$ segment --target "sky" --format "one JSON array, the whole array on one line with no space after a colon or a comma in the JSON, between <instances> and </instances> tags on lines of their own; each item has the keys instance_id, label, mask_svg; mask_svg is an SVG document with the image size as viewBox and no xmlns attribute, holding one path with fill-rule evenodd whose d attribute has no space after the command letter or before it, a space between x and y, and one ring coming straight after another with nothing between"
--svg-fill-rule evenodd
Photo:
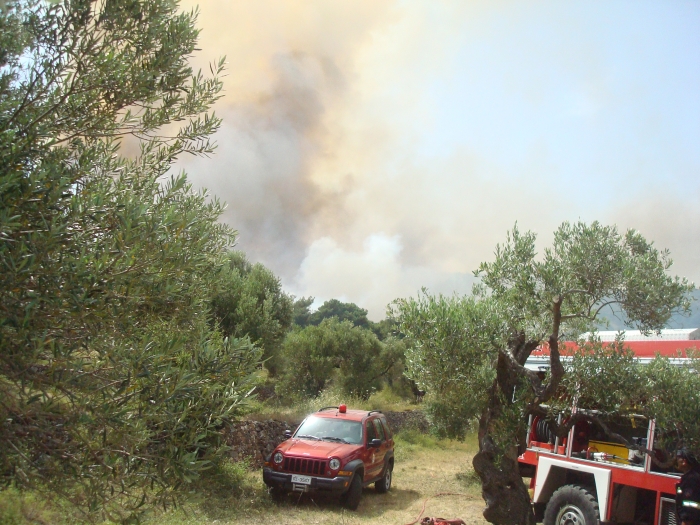
<instances>
[{"instance_id":1,"label":"sky","mask_svg":"<svg viewBox=\"0 0 700 525\"><path fill-rule=\"evenodd\" d=\"M674 264L670 271L700 284L700 1L607 1L184 0L183 9L199 6L200 42L192 65L205 71L222 55L228 59L223 96L214 109L224 122L215 138L219 146L213 157L184 159L180 164L194 184L228 203L222 219L239 232L237 247L275 272L288 294L316 297L316 306L333 297L368 309L371 320L384 319L388 302L416 294L423 286L433 293L469 293L477 265L492 258L496 246L513 226L538 233L538 246L543 250L562 221L595 221L638 230L662 249L670 249Z\"/></svg>"}]
</instances>

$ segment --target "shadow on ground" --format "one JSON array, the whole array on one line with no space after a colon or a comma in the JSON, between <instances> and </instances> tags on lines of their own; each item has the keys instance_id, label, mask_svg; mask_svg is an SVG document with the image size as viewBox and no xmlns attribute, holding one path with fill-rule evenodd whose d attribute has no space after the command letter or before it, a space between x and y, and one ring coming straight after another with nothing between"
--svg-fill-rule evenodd
<instances>
[{"instance_id":1,"label":"shadow on ground","mask_svg":"<svg viewBox=\"0 0 700 525\"><path fill-rule=\"evenodd\" d=\"M360 516L376 516L390 510L406 510L422 496L416 490L392 488L388 493L380 494L371 488L364 488L360 504L356 511L349 511L343 507L338 498L321 494L291 493L277 503L280 507L287 506L294 506L300 509L309 510L316 508L320 510L342 513L351 512Z\"/></svg>"}]
</instances>

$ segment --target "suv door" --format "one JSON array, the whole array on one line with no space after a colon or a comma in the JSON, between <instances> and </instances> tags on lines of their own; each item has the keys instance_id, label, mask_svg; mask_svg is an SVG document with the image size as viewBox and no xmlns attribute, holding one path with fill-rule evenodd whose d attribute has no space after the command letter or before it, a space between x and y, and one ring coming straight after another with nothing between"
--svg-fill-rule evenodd
<instances>
[{"instance_id":1,"label":"suv door","mask_svg":"<svg viewBox=\"0 0 700 525\"><path fill-rule=\"evenodd\" d=\"M369 444L373 438L380 439L381 445L378 447L370 449L371 454L370 465L368 469L368 474L367 479L373 479L381 476L384 465L385 456L389 446L383 427L379 419L375 418L367 421L368 439L367 443ZM371 431L372 438L368 437Z\"/></svg>"},{"instance_id":2,"label":"suv door","mask_svg":"<svg viewBox=\"0 0 700 525\"><path fill-rule=\"evenodd\" d=\"M386 440L387 451L393 450L394 443L392 434L387 422L386 417L380 416L379 420L383 427Z\"/></svg>"},{"instance_id":3,"label":"suv door","mask_svg":"<svg viewBox=\"0 0 700 525\"><path fill-rule=\"evenodd\" d=\"M365 422L365 455L364 460L366 472L364 477L365 481L376 477L376 472L377 468L376 457L377 449L369 446L373 439L378 438L376 428L373 423L373 419L367 419Z\"/></svg>"}]
</instances>

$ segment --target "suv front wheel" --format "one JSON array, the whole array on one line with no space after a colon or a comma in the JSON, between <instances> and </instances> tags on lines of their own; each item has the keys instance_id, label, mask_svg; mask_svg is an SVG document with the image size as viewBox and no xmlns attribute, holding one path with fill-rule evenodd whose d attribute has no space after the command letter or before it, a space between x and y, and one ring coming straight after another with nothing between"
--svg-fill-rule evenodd
<instances>
[{"instance_id":1,"label":"suv front wheel","mask_svg":"<svg viewBox=\"0 0 700 525\"><path fill-rule=\"evenodd\" d=\"M269 493L274 502L281 502L285 497L286 496L286 492L282 489L278 487L273 487L269 489Z\"/></svg>"},{"instance_id":2,"label":"suv front wheel","mask_svg":"<svg viewBox=\"0 0 700 525\"><path fill-rule=\"evenodd\" d=\"M359 505L362 493L362 478L360 474L356 473L353 477L348 490L342 497L342 501L345 507L350 510L356 510Z\"/></svg>"}]
</instances>

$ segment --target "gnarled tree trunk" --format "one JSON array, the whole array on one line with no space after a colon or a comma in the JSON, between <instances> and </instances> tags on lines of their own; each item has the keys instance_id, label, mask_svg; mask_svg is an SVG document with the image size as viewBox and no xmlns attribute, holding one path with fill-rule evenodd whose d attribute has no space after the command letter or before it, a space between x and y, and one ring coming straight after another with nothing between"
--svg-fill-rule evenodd
<instances>
[{"instance_id":1,"label":"gnarled tree trunk","mask_svg":"<svg viewBox=\"0 0 700 525\"><path fill-rule=\"evenodd\" d=\"M475 470L482 480L482 495L486 504L483 514L486 520L497 525L535 525L535 519L527 489L520 476L517 459L509 457L503 458L497 466L492 444L487 436L481 444L479 453L474 457L473 464Z\"/></svg>"},{"instance_id":2,"label":"gnarled tree trunk","mask_svg":"<svg viewBox=\"0 0 700 525\"><path fill-rule=\"evenodd\" d=\"M507 450L499 454L491 437L494 426L503 415L503 402L512 398L513 390L519 377L513 374L506 357L500 354L498 362L497 376L489 393L489 402L480 419L478 432L479 450L473 460L473 466L482 483L482 496L487 504L483 514L486 520L496 525L535 525L535 517L531 506L529 493L520 476L518 462L518 448L515 444Z\"/></svg>"},{"instance_id":3,"label":"gnarled tree trunk","mask_svg":"<svg viewBox=\"0 0 700 525\"><path fill-rule=\"evenodd\" d=\"M473 465L482 482L482 495L487 505L483 513L486 520L496 525L532 525L536 523L528 491L520 475L518 461L519 450L525 448L525 435L509 436L511 444L507 450L498 451L491 436L498 432L497 427L508 428L509 424L499 425L501 418L511 417L512 411L504 411L505 405L514 403L514 394L524 378L528 381L534 394L534 399L528 408L530 410L550 398L556 390L564 371L559 358L558 337L560 319L559 308L561 303L559 299L554 304L554 329L549 339L550 359L549 381L544 386L537 373L526 369L524 365L531 352L541 343L537 340L526 340L523 333L517 334L509 343L509 348L499 354L496 370L496 377L489 393L489 402L480 419L478 432L479 450L473 460Z\"/></svg>"}]
</instances>

